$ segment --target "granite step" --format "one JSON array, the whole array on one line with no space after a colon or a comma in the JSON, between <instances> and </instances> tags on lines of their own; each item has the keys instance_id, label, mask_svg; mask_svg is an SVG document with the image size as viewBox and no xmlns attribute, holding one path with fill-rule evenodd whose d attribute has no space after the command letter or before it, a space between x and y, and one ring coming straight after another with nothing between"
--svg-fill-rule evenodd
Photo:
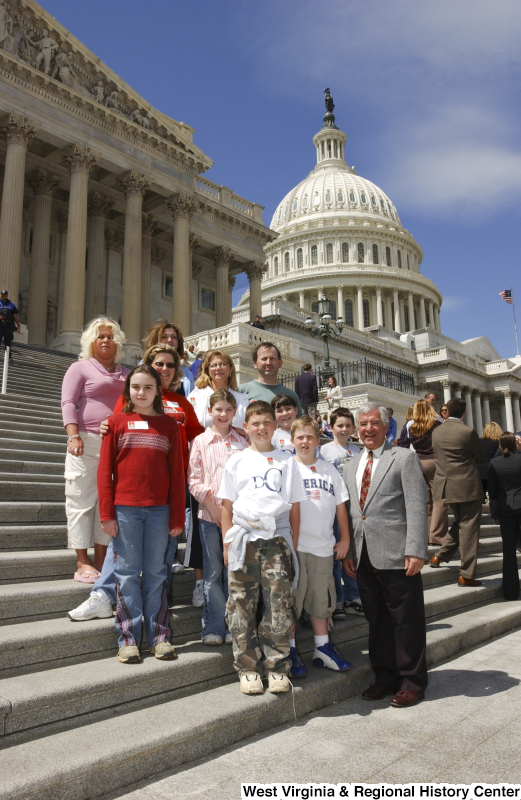
<instances>
[{"instance_id":1,"label":"granite step","mask_svg":"<svg viewBox=\"0 0 521 800\"><path fill-rule=\"evenodd\" d=\"M56 481L52 482L30 481L0 481L0 494L4 502L27 501L35 502L39 501L56 502L65 502L64 487L64 480Z\"/></svg>"},{"instance_id":2,"label":"granite step","mask_svg":"<svg viewBox=\"0 0 521 800\"><path fill-rule=\"evenodd\" d=\"M28 485L33 485L33 483L49 483L53 484L58 483L62 486L62 491L65 482L63 468L60 470L54 468L54 473L49 474L43 473L33 473L18 471L4 471L0 472L0 482L8 482L25 483ZM2 469L6 466L3 462L0 466ZM59 465L52 465L53 467ZM45 465L48 467L51 465Z\"/></svg>"},{"instance_id":3,"label":"granite step","mask_svg":"<svg viewBox=\"0 0 521 800\"><path fill-rule=\"evenodd\" d=\"M9 425L11 430L15 430L19 426L30 424L31 428L37 431L41 431L43 427L48 432L64 432L63 423L61 417L44 417L40 412L30 416L25 412L15 413L10 409L7 411L0 409L0 423L4 426Z\"/></svg>"},{"instance_id":4,"label":"granite step","mask_svg":"<svg viewBox=\"0 0 521 800\"><path fill-rule=\"evenodd\" d=\"M29 413L34 414L36 419L48 420L52 424L59 422L62 418L60 403L56 402L42 404L41 400L37 403L28 403L20 399L16 399L13 395L0 395L0 418L2 418L4 413L19 416Z\"/></svg>"},{"instance_id":5,"label":"granite step","mask_svg":"<svg viewBox=\"0 0 521 800\"><path fill-rule=\"evenodd\" d=\"M16 524L27 523L50 522L65 522L65 510L64 501L60 502L0 502L0 523Z\"/></svg>"},{"instance_id":6,"label":"granite step","mask_svg":"<svg viewBox=\"0 0 521 800\"><path fill-rule=\"evenodd\" d=\"M0 553L16 551L27 551L38 549L43 553L50 548L67 548L67 526L55 524L40 525L36 524L11 525L7 524L0 524Z\"/></svg>"},{"instance_id":7,"label":"granite step","mask_svg":"<svg viewBox=\"0 0 521 800\"><path fill-rule=\"evenodd\" d=\"M16 474L45 474L59 477L63 479L64 473L64 457L59 460L56 456L47 454L40 454L37 460L32 460L16 459L16 453L9 453L10 458L2 458L0 452L0 465L4 471L9 472L11 475ZM35 453L32 457L37 458Z\"/></svg>"},{"instance_id":8,"label":"granite step","mask_svg":"<svg viewBox=\"0 0 521 800\"><path fill-rule=\"evenodd\" d=\"M0 700L7 731L31 721L31 707L34 722L41 720L37 713L47 714L47 735L38 736L33 728L31 740L7 747L0 755L0 769L4 778L0 787L0 800L86 800L133 783L153 774L208 755L245 738L297 718L360 692L371 679L365 637L339 650L351 660L354 667L346 674L310 668L309 675L285 695L244 696L240 693L236 679L214 687L201 681L200 691L165 701L164 676L182 675L184 661L197 658L197 654L181 653L179 661L154 664L150 658L137 667L117 665L123 681L132 681L131 672L140 673L159 692L148 698L148 707L136 709L121 702L107 710L105 719L97 719L87 704L95 702L94 692L88 691L76 700L68 685L61 696L64 703L57 704L54 681L48 681L35 693L28 681L10 684L12 699ZM467 610L445 620L445 626L428 632L427 658L430 666L519 626L521 622L520 603L497 602ZM208 670L218 671L226 656L211 652L204 655ZM82 714L69 720L49 721L55 706L57 712ZM64 725L68 722L70 729L52 731L51 725ZM44 711L41 693L45 692L48 711ZM116 676L112 684L115 692L121 684ZM162 724L158 725L158 703ZM304 655L304 662L309 666L309 656ZM136 684L128 684L130 694Z\"/></svg>"},{"instance_id":9,"label":"granite step","mask_svg":"<svg viewBox=\"0 0 521 800\"><path fill-rule=\"evenodd\" d=\"M34 457L38 453L45 453L56 457L59 456L64 460L66 451L65 444L65 440L60 441L57 436L55 441L44 441L35 434L31 434L27 439L21 437L15 439L5 438L5 432L0 438L0 460L3 453L8 453L12 458L13 452L22 453L28 452Z\"/></svg>"},{"instance_id":10,"label":"granite step","mask_svg":"<svg viewBox=\"0 0 521 800\"><path fill-rule=\"evenodd\" d=\"M67 435L63 427L52 430L47 426L38 425L33 425L29 418L26 423L10 423L4 422L0 417L0 439L10 438L15 445L22 441L29 440L37 442L43 442L56 443L64 447L67 440Z\"/></svg>"}]
</instances>

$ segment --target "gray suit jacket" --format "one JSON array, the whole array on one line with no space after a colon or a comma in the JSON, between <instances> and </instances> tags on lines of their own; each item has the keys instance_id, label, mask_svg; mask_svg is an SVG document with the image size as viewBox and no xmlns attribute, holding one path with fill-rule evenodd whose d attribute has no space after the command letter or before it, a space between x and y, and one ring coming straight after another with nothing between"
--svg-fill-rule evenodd
<instances>
[{"instance_id":1,"label":"gray suit jacket","mask_svg":"<svg viewBox=\"0 0 521 800\"><path fill-rule=\"evenodd\" d=\"M420 460L413 450L395 447L386 442L371 484L363 513L360 507L358 491L356 485L356 474L359 458L346 462L343 469L344 479L350 495L351 539L351 558L356 547L356 559L360 559L364 538L371 563L376 569L404 569L405 556L412 556L425 559L428 541L428 527L426 511L427 491Z\"/></svg>"}]
</instances>

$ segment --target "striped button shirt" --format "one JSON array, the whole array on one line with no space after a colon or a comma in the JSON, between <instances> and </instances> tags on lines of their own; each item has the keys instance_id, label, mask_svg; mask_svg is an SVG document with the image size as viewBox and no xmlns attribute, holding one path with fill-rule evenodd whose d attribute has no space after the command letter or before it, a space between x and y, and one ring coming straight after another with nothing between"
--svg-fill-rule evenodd
<instances>
[{"instance_id":1,"label":"striped button shirt","mask_svg":"<svg viewBox=\"0 0 521 800\"><path fill-rule=\"evenodd\" d=\"M223 437L213 432L211 428L207 428L205 432L194 439L192 443L188 471L188 487L190 492L199 504L199 510L198 517L209 522L213 521L202 502L208 497L221 508L222 502L217 496L226 463L234 455L249 447L249 441L232 427L227 437Z\"/></svg>"}]
</instances>

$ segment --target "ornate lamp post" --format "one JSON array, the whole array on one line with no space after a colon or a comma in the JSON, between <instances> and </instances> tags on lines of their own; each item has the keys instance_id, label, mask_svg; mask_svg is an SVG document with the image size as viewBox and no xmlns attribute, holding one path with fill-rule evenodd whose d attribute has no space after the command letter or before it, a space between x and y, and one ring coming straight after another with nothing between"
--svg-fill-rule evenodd
<instances>
[{"instance_id":1,"label":"ornate lamp post","mask_svg":"<svg viewBox=\"0 0 521 800\"><path fill-rule=\"evenodd\" d=\"M322 373L323 380L327 381L328 377L334 374L330 364L329 341L334 330L340 334L344 326L344 321L342 317L338 317L336 321L333 321L330 313L331 309L331 302L324 298L318 301L318 310L320 321L318 328L314 323L312 316L307 318L305 323L311 335L322 338L324 342L324 369Z\"/></svg>"}]
</instances>

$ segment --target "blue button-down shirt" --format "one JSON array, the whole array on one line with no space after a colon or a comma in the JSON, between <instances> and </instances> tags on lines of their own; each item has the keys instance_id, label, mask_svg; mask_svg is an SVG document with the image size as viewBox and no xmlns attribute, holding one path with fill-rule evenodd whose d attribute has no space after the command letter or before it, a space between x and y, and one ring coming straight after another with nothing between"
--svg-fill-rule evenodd
<instances>
[{"instance_id":1,"label":"blue button-down shirt","mask_svg":"<svg viewBox=\"0 0 521 800\"><path fill-rule=\"evenodd\" d=\"M389 420L388 427L386 435L387 441L392 445L397 436L397 420L392 416Z\"/></svg>"}]
</instances>

